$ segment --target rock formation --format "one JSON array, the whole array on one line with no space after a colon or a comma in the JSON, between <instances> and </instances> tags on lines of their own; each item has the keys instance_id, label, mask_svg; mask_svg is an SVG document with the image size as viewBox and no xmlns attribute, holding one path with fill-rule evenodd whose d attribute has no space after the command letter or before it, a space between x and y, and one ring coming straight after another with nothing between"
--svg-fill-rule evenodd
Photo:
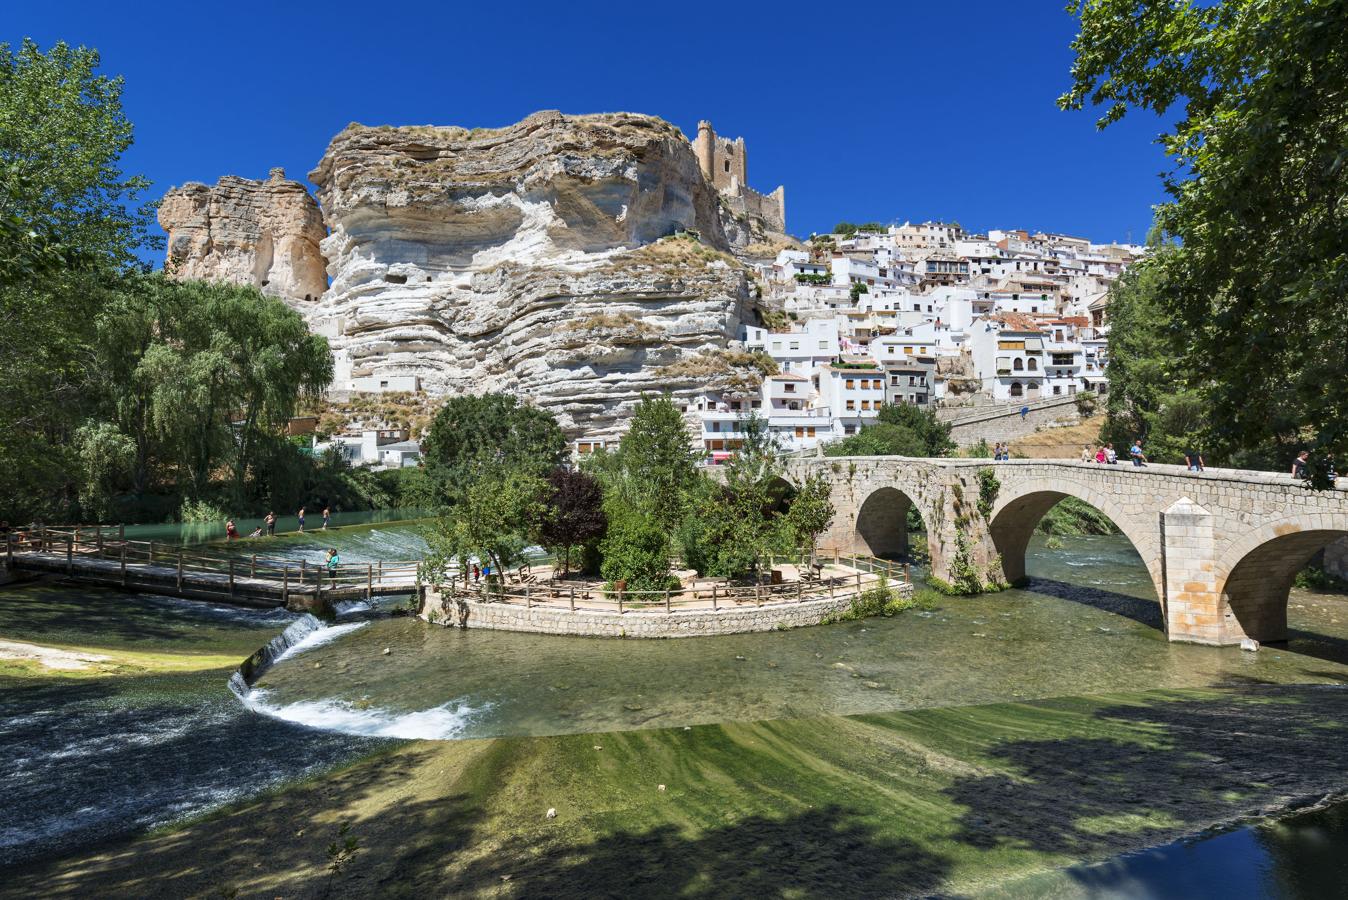
<instances>
[{"instance_id":1,"label":"rock formation","mask_svg":"<svg viewBox=\"0 0 1348 900\"><path fill-rule=\"evenodd\" d=\"M545 111L504 129L470 131L451 127L347 128L335 138L310 178L317 185L330 233L323 245L332 282L311 322L330 338L337 354L339 384L359 390L421 386L434 393L504 390L550 408L570 433L601 433L619 425L642 392L696 388L695 378L670 378L660 372L686 354L722 348L736 336L747 295L742 267L726 253L715 189L704 180L690 145L677 129L657 118L626 114L571 116ZM695 230L703 239L669 236Z\"/></svg>"},{"instance_id":2,"label":"rock formation","mask_svg":"<svg viewBox=\"0 0 1348 900\"><path fill-rule=\"evenodd\" d=\"M326 288L325 264L319 246L326 233L318 206L302 184L285 178L284 170L275 167L265 182L226 175L214 187L192 182L168 191L158 211L158 221L168 235L166 268L177 277L221 280L257 286L266 293L299 303L316 301Z\"/></svg>"},{"instance_id":3,"label":"rock formation","mask_svg":"<svg viewBox=\"0 0 1348 900\"><path fill-rule=\"evenodd\" d=\"M253 284L296 303L335 351L337 390L425 390L433 394L502 390L553 410L568 433L600 436L618 431L642 392L693 392L707 387L704 369L725 378L740 362L724 349L736 337L749 300L744 268L726 251L762 236L704 174L693 146L675 126L654 117L626 113L576 116L544 111L503 129L349 126L335 137L310 176L323 207L277 169L266 183L225 177L213 188L193 183L168 193L159 220L169 234L169 261L180 277L219 278Z\"/></svg>"}]
</instances>

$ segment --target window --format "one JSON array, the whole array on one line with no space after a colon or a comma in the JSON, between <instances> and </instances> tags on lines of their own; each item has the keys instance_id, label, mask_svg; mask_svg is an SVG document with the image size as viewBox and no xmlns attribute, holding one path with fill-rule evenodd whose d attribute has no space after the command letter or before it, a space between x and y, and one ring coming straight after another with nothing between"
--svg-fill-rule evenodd
<instances>
[{"instance_id":1,"label":"window","mask_svg":"<svg viewBox=\"0 0 1348 900\"><path fill-rule=\"evenodd\" d=\"M805 437L805 430L803 426L796 426L794 432L795 430L795 437L800 438Z\"/></svg>"},{"instance_id":2,"label":"window","mask_svg":"<svg viewBox=\"0 0 1348 900\"><path fill-rule=\"evenodd\" d=\"M709 430L712 432L720 432L720 423L716 421L709 422Z\"/></svg>"},{"instance_id":3,"label":"window","mask_svg":"<svg viewBox=\"0 0 1348 900\"><path fill-rule=\"evenodd\" d=\"M1015 397L1019 397L1023 396L1023 389L1020 382L1013 382L1010 386L1010 396Z\"/></svg>"},{"instance_id":4,"label":"window","mask_svg":"<svg viewBox=\"0 0 1348 900\"><path fill-rule=\"evenodd\" d=\"M998 350L1025 350L1025 345L1024 340L998 340Z\"/></svg>"},{"instance_id":5,"label":"window","mask_svg":"<svg viewBox=\"0 0 1348 900\"><path fill-rule=\"evenodd\" d=\"M1053 388L1053 393L1055 396L1061 394L1061 387L1056 384Z\"/></svg>"},{"instance_id":6,"label":"window","mask_svg":"<svg viewBox=\"0 0 1348 900\"><path fill-rule=\"evenodd\" d=\"M789 343L789 350L800 350L800 345L799 341L793 341Z\"/></svg>"},{"instance_id":7,"label":"window","mask_svg":"<svg viewBox=\"0 0 1348 900\"><path fill-rule=\"evenodd\" d=\"M869 411L871 407L871 403L870 400L861 400L861 409Z\"/></svg>"},{"instance_id":8,"label":"window","mask_svg":"<svg viewBox=\"0 0 1348 900\"><path fill-rule=\"evenodd\" d=\"M849 436L854 434L856 430L856 426L848 424L844 426L844 434Z\"/></svg>"},{"instance_id":9,"label":"window","mask_svg":"<svg viewBox=\"0 0 1348 900\"><path fill-rule=\"evenodd\" d=\"M877 378L872 381L872 388L876 390L883 390L883 379Z\"/></svg>"},{"instance_id":10,"label":"window","mask_svg":"<svg viewBox=\"0 0 1348 900\"><path fill-rule=\"evenodd\" d=\"M828 344L827 340L819 340L818 343L818 349L823 350L828 349Z\"/></svg>"},{"instance_id":11,"label":"window","mask_svg":"<svg viewBox=\"0 0 1348 900\"><path fill-rule=\"evenodd\" d=\"M730 163L727 159L724 163L724 170L727 174L730 172Z\"/></svg>"},{"instance_id":12,"label":"window","mask_svg":"<svg viewBox=\"0 0 1348 900\"><path fill-rule=\"evenodd\" d=\"M848 410L856 410L856 401L853 399L847 399L845 402L845 408Z\"/></svg>"},{"instance_id":13,"label":"window","mask_svg":"<svg viewBox=\"0 0 1348 900\"><path fill-rule=\"evenodd\" d=\"M773 341L772 347L774 351L781 351L782 347L781 341Z\"/></svg>"},{"instance_id":14,"label":"window","mask_svg":"<svg viewBox=\"0 0 1348 900\"><path fill-rule=\"evenodd\" d=\"M900 375L891 375L891 384L897 387L900 383Z\"/></svg>"},{"instance_id":15,"label":"window","mask_svg":"<svg viewBox=\"0 0 1348 900\"><path fill-rule=\"evenodd\" d=\"M845 388L850 390L855 388L855 379L845 379Z\"/></svg>"},{"instance_id":16,"label":"window","mask_svg":"<svg viewBox=\"0 0 1348 900\"><path fill-rule=\"evenodd\" d=\"M1022 371L1024 368L1024 361L1018 357L1013 359L1013 369L1016 371Z\"/></svg>"},{"instance_id":17,"label":"window","mask_svg":"<svg viewBox=\"0 0 1348 900\"><path fill-rule=\"evenodd\" d=\"M816 426L808 426L806 430L807 432L807 436L812 438L816 436Z\"/></svg>"},{"instance_id":18,"label":"window","mask_svg":"<svg viewBox=\"0 0 1348 900\"><path fill-rule=\"evenodd\" d=\"M887 346L887 355L894 355L896 349L893 345Z\"/></svg>"},{"instance_id":19,"label":"window","mask_svg":"<svg viewBox=\"0 0 1348 900\"><path fill-rule=\"evenodd\" d=\"M914 348L911 346L905 346L904 351L906 355L912 356L914 353Z\"/></svg>"},{"instance_id":20,"label":"window","mask_svg":"<svg viewBox=\"0 0 1348 900\"><path fill-rule=\"evenodd\" d=\"M794 383L786 383L783 388L784 393L794 393L796 386Z\"/></svg>"}]
</instances>

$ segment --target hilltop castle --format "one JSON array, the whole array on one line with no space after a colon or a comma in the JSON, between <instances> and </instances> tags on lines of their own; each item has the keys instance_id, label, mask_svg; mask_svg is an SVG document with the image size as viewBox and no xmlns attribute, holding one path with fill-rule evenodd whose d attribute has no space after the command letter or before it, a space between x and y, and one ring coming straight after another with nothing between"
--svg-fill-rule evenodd
<instances>
[{"instance_id":1,"label":"hilltop castle","mask_svg":"<svg viewBox=\"0 0 1348 900\"><path fill-rule=\"evenodd\" d=\"M760 219L773 231L785 233L785 209L784 186L779 186L767 196L747 186L747 152L743 137L732 139L717 136L709 120L703 120L698 123L698 131L693 147L704 177L717 188L732 213Z\"/></svg>"}]
</instances>

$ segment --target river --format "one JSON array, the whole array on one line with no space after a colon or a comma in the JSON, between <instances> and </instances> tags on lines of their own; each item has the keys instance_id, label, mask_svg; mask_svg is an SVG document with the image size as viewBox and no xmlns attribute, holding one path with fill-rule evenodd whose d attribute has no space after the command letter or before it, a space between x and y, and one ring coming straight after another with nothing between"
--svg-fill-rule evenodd
<instances>
[{"instance_id":1,"label":"river","mask_svg":"<svg viewBox=\"0 0 1348 900\"><path fill-rule=\"evenodd\" d=\"M54 855L253 797L410 739L452 740L598 734L975 706L1127 692L1178 692L1230 686L1339 685L1348 680L1348 600L1294 590L1289 617L1295 630L1290 644L1253 653L1167 643L1159 628L1159 609L1141 562L1123 537L1067 537L1061 550L1032 546L1025 589L939 603L936 608L846 624L763 634L645 642L454 630L368 612L308 636L238 698L227 687L230 668L215 661L242 658L295 620L289 613L259 614L186 601L70 589L57 583L0 588L0 637L64 647L94 647L128 654L128 674L101 672L105 677L27 678L1 670L0 774L15 811L0 830L0 867ZM1295 823L1259 825L1097 865L1061 869L991 887L987 896L1182 896L1148 888L1177 870L1199 871L1201 859L1253 858L1264 845L1269 861L1299 841L1265 839L1302 833ZM350 560L416 556L424 547L414 526L368 523L315 536L278 538L257 552L305 557L335 545ZM1297 896L1270 862L1226 896ZM1316 813L1304 843L1346 841L1344 806ZM135 661L135 653L151 652L204 661L186 671ZM1331 871L1313 862L1308 884Z\"/></svg>"}]
</instances>

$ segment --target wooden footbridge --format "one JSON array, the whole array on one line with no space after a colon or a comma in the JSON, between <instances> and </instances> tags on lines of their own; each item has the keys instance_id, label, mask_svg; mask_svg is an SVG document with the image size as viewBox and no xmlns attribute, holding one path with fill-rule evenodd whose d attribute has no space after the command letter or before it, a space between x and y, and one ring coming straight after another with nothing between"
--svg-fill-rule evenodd
<instances>
[{"instance_id":1,"label":"wooden footbridge","mask_svg":"<svg viewBox=\"0 0 1348 900\"><path fill-rule=\"evenodd\" d=\"M77 582L118 587L130 590L268 608L281 606L314 611L330 610L332 602L418 592L418 564L412 561L353 563L331 567L293 560L226 552L216 548L192 547L149 541L126 540L124 526L41 527L14 533L4 538L4 564L10 573L56 574Z\"/></svg>"}]
</instances>

